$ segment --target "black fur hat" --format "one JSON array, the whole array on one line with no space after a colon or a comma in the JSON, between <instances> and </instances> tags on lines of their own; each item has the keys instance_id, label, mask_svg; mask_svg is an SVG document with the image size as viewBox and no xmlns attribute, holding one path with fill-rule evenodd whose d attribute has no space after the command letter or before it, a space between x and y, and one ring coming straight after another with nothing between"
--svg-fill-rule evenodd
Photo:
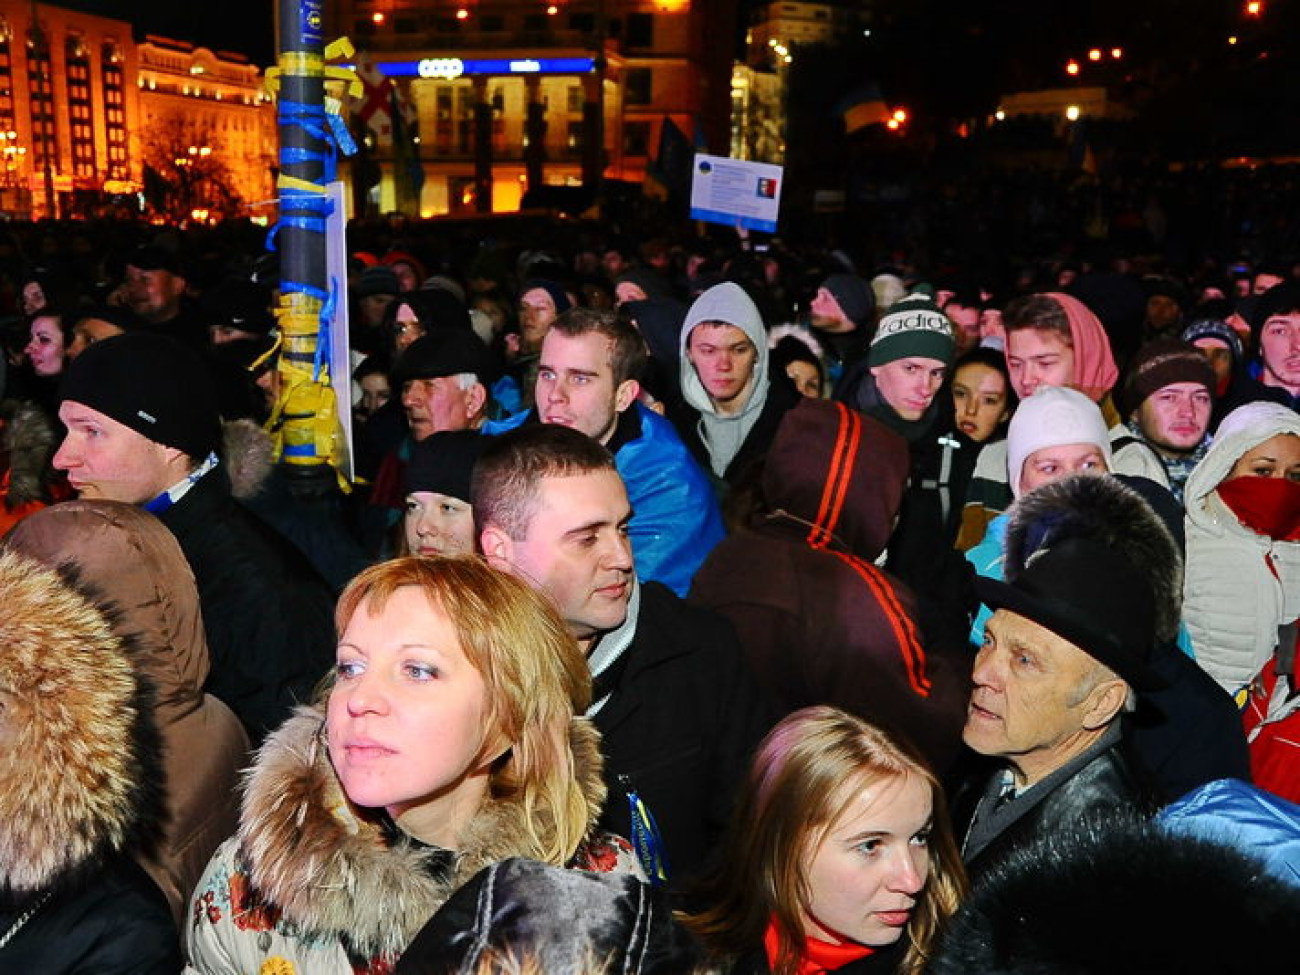
<instances>
[{"instance_id":1,"label":"black fur hat","mask_svg":"<svg viewBox=\"0 0 1300 975\"><path fill-rule=\"evenodd\" d=\"M1236 975L1294 971L1300 935L1300 891L1267 873L1261 864L1237 849L1167 831L1159 825L1118 820L1085 822L1044 836L1040 841L1015 851L984 875L951 922L926 971L927 975Z\"/></svg>"}]
</instances>

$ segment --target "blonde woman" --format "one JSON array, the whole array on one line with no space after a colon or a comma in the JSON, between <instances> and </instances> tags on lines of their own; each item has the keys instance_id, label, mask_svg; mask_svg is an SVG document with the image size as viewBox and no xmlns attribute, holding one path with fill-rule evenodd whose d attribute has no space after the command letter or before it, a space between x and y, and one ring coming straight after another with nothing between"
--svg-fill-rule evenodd
<instances>
[{"instance_id":1,"label":"blonde woman","mask_svg":"<svg viewBox=\"0 0 1300 975\"><path fill-rule=\"evenodd\" d=\"M796 711L776 725L758 749L718 869L698 891L702 910L683 919L729 975L789 975L828 972L847 974L920 973L942 924L956 908L965 890L965 877L951 831L939 782L910 746L869 723L826 705Z\"/></svg>"},{"instance_id":2,"label":"blonde woman","mask_svg":"<svg viewBox=\"0 0 1300 975\"><path fill-rule=\"evenodd\" d=\"M587 664L553 608L527 585L474 559L408 557L376 565L359 575L341 595L336 615L339 637L336 671L325 707L303 708L265 743L248 778L238 833L219 850L195 893L186 931L190 969L201 972L386 973L420 927L457 887L487 865L512 856L589 870L636 870L627 842L592 831L603 798L597 733L581 714L591 698Z\"/></svg>"}]
</instances>

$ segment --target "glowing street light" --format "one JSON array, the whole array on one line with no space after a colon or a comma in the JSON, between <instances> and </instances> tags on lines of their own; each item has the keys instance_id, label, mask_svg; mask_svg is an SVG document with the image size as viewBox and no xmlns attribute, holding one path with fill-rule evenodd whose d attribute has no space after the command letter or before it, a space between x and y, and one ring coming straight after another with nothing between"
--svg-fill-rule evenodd
<instances>
[{"instance_id":1,"label":"glowing street light","mask_svg":"<svg viewBox=\"0 0 1300 975\"><path fill-rule=\"evenodd\" d=\"M468 19L470 15L468 9L462 7L457 10L456 15L456 19L463 21Z\"/></svg>"},{"instance_id":2,"label":"glowing street light","mask_svg":"<svg viewBox=\"0 0 1300 975\"><path fill-rule=\"evenodd\" d=\"M1066 73L1072 76L1077 76L1080 72L1080 66L1077 61L1071 59L1065 66Z\"/></svg>"},{"instance_id":3,"label":"glowing street light","mask_svg":"<svg viewBox=\"0 0 1300 975\"><path fill-rule=\"evenodd\" d=\"M1097 48L1089 49L1088 55L1089 61L1098 62L1102 59L1102 51Z\"/></svg>"},{"instance_id":4,"label":"glowing street light","mask_svg":"<svg viewBox=\"0 0 1300 975\"><path fill-rule=\"evenodd\" d=\"M1112 59L1119 60L1123 55L1123 51L1121 47L1112 48L1110 52Z\"/></svg>"},{"instance_id":5,"label":"glowing street light","mask_svg":"<svg viewBox=\"0 0 1300 975\"><path fill-rule=\"evenodd\" d=\"M1066 116L1069 121L1077 121L1080 116L1080 109L1078 105L1069 105L1066 109Z\"/></svg>"},{"instance_id":6,"label":"glowing street light","mask_svg":"<svg viewBox=\"0 0 1300 975\"><path fill-rule=\"evenodd\" d=\"M1263 10L1263 3L1259 0L1250 0L1245 5L1244 9L1247 16L1256 17L1261 17Z\"/></svg>"}]
</instances>

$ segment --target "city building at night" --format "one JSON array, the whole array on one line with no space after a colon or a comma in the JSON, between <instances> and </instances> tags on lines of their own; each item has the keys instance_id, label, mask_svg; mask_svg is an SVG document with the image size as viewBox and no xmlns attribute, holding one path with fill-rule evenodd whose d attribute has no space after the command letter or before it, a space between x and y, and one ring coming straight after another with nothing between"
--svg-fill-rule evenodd
<instances>
[{"instance_id":1,"label":"city building at night","mask_svg":"<svg viewBox=\"0 0 1300 975\"><path fill-rule=\"evenodd\" d=\"M352 38L372 86L355 111L371 126L370 151L380 181L370 192L370 204L382 210L404 209L421 215L518 210L528 189L595 184L600 177L637 183L644 180L665 120L671 119L686 136L724 154L730 142L730 78L737 11L735 0L572 0L548 3L537 0L340 0L329 7L328 34ZM397 107L380 86L386 79L396 87ZM418 144L404 139L413 121L418 125ZM399 115L394 138L392 114Z\"/></svg>"},{"instance_id":2,"label":"city building at night","mask_svg":"<svg viewBox=\"0 0 1300 975\"><path fill-rule=\"evenodd\" d=\"M167 181L163 193L190 195L196 204L221 197L249 202L269 199L276 142L274 108L260 93L261 71L241 57L158 38L136 44L131 23L26 0L0 0L0 212L13 218L89 215L112 198L138 206L151 168ZM219 174L225 192L213 195Z\"/></svg>"},{"instance_id":3,"label":"city building at night","mask_svg":"<svg viewBox=\"0 0 1300 975\"><path fill-rule=\"evenodd\" d=\"M213 51L184 42L150 35L138 45L139 155L148 172L159 174L171 184L175 215L202 219L222 211L272 217L273 177L278 141L274 103L262 90L262 71L241 55Z\"/></svg>"}]
</instances>

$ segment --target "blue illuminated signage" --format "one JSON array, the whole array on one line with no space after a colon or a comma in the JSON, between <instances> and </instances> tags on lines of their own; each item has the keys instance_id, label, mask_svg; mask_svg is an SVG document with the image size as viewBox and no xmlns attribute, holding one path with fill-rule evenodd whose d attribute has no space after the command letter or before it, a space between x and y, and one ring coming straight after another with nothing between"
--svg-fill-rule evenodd
<instances>
[{"instance_id":1,"label":"blue illuminated signage","mask_svg":"<svg viewBox=\"0 0 1300 975\"><path fill-rule=\"evenodd\" d=\"M570 58L494 58L488 59L428 58L417 61L376 61L376 67L381 74L388 77L409 77L451 79L463 76L488 75L559 74L582 74L594 71L594 59L587 57Z\"/></svg>"}]
</instances>

